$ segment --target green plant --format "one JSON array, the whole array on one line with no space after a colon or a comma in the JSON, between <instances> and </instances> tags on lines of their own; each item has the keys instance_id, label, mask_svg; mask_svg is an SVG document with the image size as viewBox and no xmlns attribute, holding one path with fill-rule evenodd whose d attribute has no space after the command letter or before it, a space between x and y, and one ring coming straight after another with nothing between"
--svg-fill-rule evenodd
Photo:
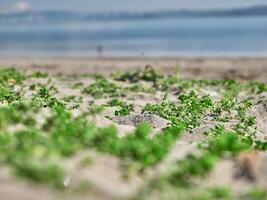
<instances>
[{"instance_id":1,"label":"green plant","mask_svg":"<svg viewBox=\"0 0 267 200\"><path fill-rule=\"evenodd\" d=\"M123 74L119 75L113 75L113 77L115 80L122 81L127 81L133 83L135 83L141 80L148 81L150 81L156 84L158 80L159 80L164 77L162 75L157 73L156 71L152 66L148 65L142 70L140 70L133 72L127 72Z\"/></svg>"},{"instance_id":2,"label":"green plant","mask_svg":"<svg viewBox=\"0 0 267 200\"><path fill-rule=\"evenodd\" d=\"M49 88L49 89L44 86L41 86L41 87L36 95L32 97L32 102L31 102L33 106L42 107L52 107L57 106L59 105L64 106L64 103L59 100L56 98L54 96L52 92L51 93L52 89L53 88Z\"/></svg>"},{"instance_id":3,"label":"green plant","mask_svg":"<svg viewBox=\"0 0 267 200\"><path fill-rule=\"evenodd\" d=\"M26 75L24 73L13 68L8 68L6 69L0 69L0 84L7 85L21 84L26 78Z\"/></svg>"},{"instance_id":4,"label":"green plant","mask_svg":"<svg viewBox=\"0 0 267 200\"><path fill-rule=\"evenodd\" d=\"M37 71L33 72L30 76L30 77L39 78L44 78L48 77L48 73L39 71Z\"/></svg>"},{"instance_id":5,"label":"green plant","mask_svg":"<svg viewBox=\"0 0 267 200\"><path fill-rule=\"evenodd\" d=\"M251 189L247 195L243 195L245 196L241 199L248 200L266 200L267 198L267 194L266 190L258 188L255 188Z\"/></svg>"},{"instance_id":6,"label":"green plant","mask_svg":"<svg viewBox=\"0 0 267 200\"><path fill-rule=\"evenodd\" d=\"M83 93L89 94L96 98L111 96L112 97L123 96L124 94L121 87L118 86L114 83L112 83L106 79L102 77L96 79L96 82L88 86L83 89Z\"/></svg>"},{"instance_id":7,"label":"green plant","mask_svg":"<svg viewBox=\"0 0 267 200\"><path fill-rule=\"evenodd\" d=\"M115 116L122 116L129 115L131 111L134 111L134 105L132 104L127 104L127 103L120 100L116 98L115 98L111 99L111 100L107 102L107 106L115 107L113 106L120 107L118 108L120 109L115 111Z\"/></svg>"},{"instance_id":8,"label":"green plant","mask_svg":"<svg viewBox=\"0 0 267 200\"><path fill-rule=\"evenodd\" d=\"M195 92L192 92L187 95L183 94L179 96L181 103L177 105L175 102L173 102L166 100L158 104L147 104L143 110L143 111L147 111L151 113L156 114L166 119L170 120L174 124L178 124L183 123L186 127L190 128L198 126L202 119L208 110L213 104L213 103L210 97L208 96L199 97Z\"/></svg>"}]
</instances>

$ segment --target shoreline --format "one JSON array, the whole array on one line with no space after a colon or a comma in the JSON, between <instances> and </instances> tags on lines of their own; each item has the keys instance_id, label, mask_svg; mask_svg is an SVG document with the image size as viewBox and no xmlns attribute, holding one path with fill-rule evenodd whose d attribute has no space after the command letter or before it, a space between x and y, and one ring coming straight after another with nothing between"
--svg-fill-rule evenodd
<instances>
[{"instance_id":1,"label":"shoreline","mask_svg":"<svg viewBox=\"0 0 267 200\"><path fill-rule=\"evenodd\" d=\"M1 55L0 53L0 59L14 58L15 59L104 59L119 60L117 59L128 60L135 60L162 59L164 60L169 59L175 60L180 59L267 59L267 54L263 54L259 55L260 54L250 55L237 55L208 55L210 54L204 55L199 54L187 55L167 55L169 56L161 55L150 56L142 55L134 56L114 55L105 56L105 55L100 56L94 55L64 55L31 55Z\"/></svg>"},{"instance_id":2,"label":"shoreline","mask_svg":"<svg viewBox=\"0 0 267 200\"><path fill-rule=\"evenodd\" d=\"M161 72L169 74L174 72L175 68L178 67L180 72L183 77L190 78L219 79L231 79L233 78L243 80L255 80L267 82L267 57L213 57L136 57L76 57L60 56L50 57L42 56L44 57L28 56L0 56L0 67L11 67L29 70L36 70L45 71L52 74L67 74L98 73L107 75L115 71L126 71L140 69L147 65L151 65Z\"/></svg>"}]
</instances>

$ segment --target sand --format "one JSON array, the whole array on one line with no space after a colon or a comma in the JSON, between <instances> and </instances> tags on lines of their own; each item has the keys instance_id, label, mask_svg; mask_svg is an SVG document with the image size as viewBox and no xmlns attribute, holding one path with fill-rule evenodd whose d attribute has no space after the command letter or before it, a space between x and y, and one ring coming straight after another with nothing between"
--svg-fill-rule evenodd
<instances>
[{"instance_id":1,"label":"sand","mask_svg":"<svg viewBox=\"0 0 267 200\"><path fill-rule=\"evenodd\" d=\"M180 71L182 77L205 78L215 79L220 78L231 78L247 80L258 80L266 82L267 80L267 57L257 58L249 57L217 58L216 57L208 58L203 57L197 58L186 58L182 57L174 58L122 58L87 58L83 57L79 58L75 57L6 57L0 57L0 66L10 67L14 67L22 69L39 70L43 70L52 73L74 74L93 73L109 74L117 70L124 71L133 70L138 68L142 68L147 64L151 65L161 71L168 73L172 73L176 67L179 67Z\"/></svg>"},{"instance_id":2,"label":"sand","mask_svg":"<svg viewBox=\"0 0 267 200\"><path fill-rule=\"evenodd\" d=\"M178 159L184 158L188 152L196 150L196 143L206 139L205 137L201 134L217 124L208 120L202 122L201 126L191 130L179 139L172 149L168 156L158 165L148 170L145 178L143 175L135 174L127 181L121 177L124 175L121 169L121 162L118 158L106 154L102 154L93 150L89 152L80 152L72 158L65 162L70 173L71 185L72 192L66 192L60 193L52 189L14 178L5 167L0 167L0 199L5 200L22 199L27 200L42 199L46 200L61 199L112 199L120 197L126 197L133 194L145 185L145 181L150 178L156 176L165 170L168 165ZM53 80L52 84L58 87L59 91L59 96L70 95L82 95L76 90L68 87L77 81L84 82L86 86L94 81L88 77L75 79L75 75L88 74L93 74L97 73L107 75L116 71L129 71L143 68L146 65L151 65L160 72L168 74L172 73L176 70L179 70L181 77L200 79L222 79L255 80L267 83L267 58L84 58L54 57L50 58L42 57L35 58L25 57L0 57L0 67L12 67L29 71L35 70L48 72L53 75L57 74L72 75L71 79ZM137 106L135 113L130 116L122 117L115 117L113 121L104 117L111 116L114 112L114 108L107 109L103 114L95 118L95 123L100 126L104 126L110 124L115 124L119 129L122 136L126 133L133 131L138 121L147 121L151 123L155 130L160 130L166 127L170 123L166 120L154 115L140 114L141 108L147 103L156 102L162 100L163 92L156 95L143 94L134 96L134 100L126 99L130 103L134 102ZM240 192L245 191L255 185L255 182L245 180L244 177L236 178L236 170L237 161L231 160L223 160L213 171L204 183L208 186L221 185L226 185L231 186L234 191ZM267 109L261 104L248 111L259 119L257 124L262 138L266 137L267 132ZM267 157L266 152L255 156L259 161L255 169L257 172L252 171L252 173L259 173L257 183L267 187L266 175ZM93 186L91 190L81 194L75 192L75 184L87 178ZM93 164L86 168L82 168L77 164L89 153L94 160ZM93 98L83 95L84 102L81 106L81 110L86 110L90 102ZM95 101L100 105L106 102L105 98ZM252 159L252 164L254 157L244 158L240 158L241 165L244 160ZM28 84L37 83L40 79L32 80ZM211 91L203 91L203 93L208 93Z\"/></svg>"}]
</instances>

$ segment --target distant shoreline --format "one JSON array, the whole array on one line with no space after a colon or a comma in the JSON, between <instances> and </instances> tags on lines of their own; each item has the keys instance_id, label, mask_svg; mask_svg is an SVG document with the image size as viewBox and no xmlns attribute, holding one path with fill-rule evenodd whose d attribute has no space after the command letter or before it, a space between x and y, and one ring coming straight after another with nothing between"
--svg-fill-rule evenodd
<instances>
[{"instance_id":1,"label":"distant shoreline","mask_svg":"<svg viewBox=\"0 0 267 200\"><path fill-rule=\"evenodd\" d=\"M76 60L80 59L87 60L121 60L151 60L149 59L158 60L169 60L167 59L174 60L187 59L191 60L200 59L224 59L228 60L249 59L247 60L256 59L267 59L267 51L266 53L258 54L240 54L218 55L214 54L214 55L207 54L207 55L196 54L192 54L170 55L149 55L151 56L143 55L139 55L135 56L129 55L103 55L101 56L81 54L64 55L64 54L60 55L54 54L55 55L51 55L41 54L43 55L35 54L37 55L30 54L20 55L12 54L3 55L5 54L0 54L0 60L7 59L16 59L14 60L23 59L39 59L43 60L52 59L58 60L59 59L67 59Z\"/></svg>"},{"instance_id":2,"label":"distant shoreline","mask_svg":"<svg viewBox=\"0 0 267 200\"><path fill-rule=\"evenodd\" d=\"M258 16L267 16L267 5L256 5L254 6L241 8L221 9L216 9L204 10L206 9L198 10L183 9L173 10L172 9L166 10L142 11L117 11L95 12L77 12L69 11L55 10L35 11L29 10L22 12L0 13L0 19L2 18L7 19L19 17L23 18L32 17L41 17L45 19L53 18L58 19L63 17L67 20L134 20L149 19L172 18L180 18L203 17L235 17Z\"/></svg>"},{"instance_id":3,"label":"distant shoreline","mask_svg":"<svg viewBox=\"0 0 267 200\"><path fill-rule=\"evenodd\" d=\"M225 53L203 52L191 52L193 53L186 52L182 53L178 52L171 53L167 52L167 53L162 52L152 53L124 53L120 52L116 53L107 53L99 54L91 52L61 52L63 53L55 52L48 53L46 52L26 52L28 51L22 52L2 52L2 54L0 49L0 58L12 57L17 58L94 58L111 58L109 59L126 58L142 59L151 58L169 58L173 59L178 58L193 58L191 59L198 58L240 58L267 58L267 52L237 52Z\"/></svg>"}]
</instances>

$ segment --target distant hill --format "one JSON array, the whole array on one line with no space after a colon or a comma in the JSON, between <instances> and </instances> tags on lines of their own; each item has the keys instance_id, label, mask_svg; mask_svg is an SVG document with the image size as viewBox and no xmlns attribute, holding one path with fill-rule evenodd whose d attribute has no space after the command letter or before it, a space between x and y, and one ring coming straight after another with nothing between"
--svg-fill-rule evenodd
<instances>
[{"instance_id":1,"label":"distant hill","mask_svg":"<svg viewBox=\"0 0 267 200\"><path fill-rule=\"evenodd\" d=\"M62 11L42 11L38 12L34 11L22 12L18 13L0 14L0 22L6 20L11 19L15 19L21 21L27 20L36 21L44 21L48 20L59 21L79 21L102 20L134 20L166 18L176 18L209 17L234 17L257 16L267 16L267 6L255 6L257 7L242 8L223 10L178 10L158 11L136 12L116 12L94 13L85 13Z\"/></svg>"},{"instance_id":2,"label":"distant hill","mask_svg":"<svg viewBox=\"0 0 267 200\"><path fill-rule=\"evenodd\" d=\"M267 6L254 6L256 7L243 8L224 10L219 10L201 11L188 11L187 14L194 16L216 16L220 17L227 16L250 16L267 15Z\"/></svg>"},{"instance_id":3,"label":"distant hill","mask_svg":"<svg viewBox=\"0 0 267 200\"><path fill-rule=\"evenodd\" d=\"M89 14L86 19L133 19L166 18L187 17L232 17L255 16L266 15L267 17L267 6L255 6L257 7L241 8L236 9L220 10L173 10L161 11L139 12L127 12L109 13Z\"/></svg>"}]
</instances>

